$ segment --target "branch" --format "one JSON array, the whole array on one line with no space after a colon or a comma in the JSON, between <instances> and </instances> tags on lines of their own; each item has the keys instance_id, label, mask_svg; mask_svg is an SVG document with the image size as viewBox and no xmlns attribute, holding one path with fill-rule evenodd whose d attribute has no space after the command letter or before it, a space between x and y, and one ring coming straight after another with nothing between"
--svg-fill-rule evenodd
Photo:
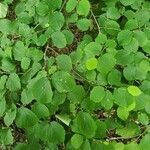
<instances>
[{"instance_id":1,"label":"branch","mask_svg":"<svg viewBox=\"0 0 150 150\"><path fill-rule=\"evenodd\" d=\"M92 16L97 26L99 34L101 33L99 24L92 10L90 10Z\"/></svg>"}]
</instances>

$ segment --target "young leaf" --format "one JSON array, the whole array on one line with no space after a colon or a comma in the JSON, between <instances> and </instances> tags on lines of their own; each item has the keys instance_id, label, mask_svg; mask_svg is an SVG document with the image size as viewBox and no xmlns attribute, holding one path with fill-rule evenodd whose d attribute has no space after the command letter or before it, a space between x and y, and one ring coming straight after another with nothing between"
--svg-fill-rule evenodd
<instances>
[{"instance_id":1,"label":"young leaf","mask_svg":"<svg viewBox=\"0 0 150 150\"><path fill-rule=\"evenodd\" d=\"M91 58L87 60L86 63L86 68L89 70L93 70L97 68L97 64L98 62L96 58Z\"/></svg>"},{"instance_id":2,"label":"young leaf","mask_svg":"<svg viewBox=\"0 0 150 150\"><path fill-rule=\"evenodd\" d=\"M138 96L142 93L140 89L136 86L130 86L128 87L128 91L131 95L135 96Z\"/></svg>"}]
</instances>

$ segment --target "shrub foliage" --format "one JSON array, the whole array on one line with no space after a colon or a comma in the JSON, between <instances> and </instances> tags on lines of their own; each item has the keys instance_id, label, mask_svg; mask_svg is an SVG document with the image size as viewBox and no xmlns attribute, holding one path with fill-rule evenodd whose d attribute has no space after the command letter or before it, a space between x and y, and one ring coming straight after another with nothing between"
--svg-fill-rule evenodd
<instances>
[{"instance_id":1,"label":"shrub foliage","mask_svg":"<svg viewBox=\"0 0 150 150\"><path fill-rule=\"evenodd\" d=\"M1 149L28 150L55 150L59 149L76 150L147 150L150 146L150 124L149 120L150 114L150 4L149 0L48 0L2 0L0 3L0 141Z\"/></svg>"}]
</instances>

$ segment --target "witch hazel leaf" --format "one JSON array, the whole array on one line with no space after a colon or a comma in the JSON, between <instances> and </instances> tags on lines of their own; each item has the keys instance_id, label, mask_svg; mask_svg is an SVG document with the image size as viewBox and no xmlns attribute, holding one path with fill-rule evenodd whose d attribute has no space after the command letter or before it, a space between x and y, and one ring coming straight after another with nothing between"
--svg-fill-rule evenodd
<instances>
[{"instance_id":1,"label":"witch hazel leaf","mask_svg":"<svg viewBox=\"0 0 150 150\"><path fill-rule=\"evenodd\" d=\"M138 96L142 93L140 89L136 86L130 86L127 88L129 93L134 96Z\"/></svg>"}]
</instances>

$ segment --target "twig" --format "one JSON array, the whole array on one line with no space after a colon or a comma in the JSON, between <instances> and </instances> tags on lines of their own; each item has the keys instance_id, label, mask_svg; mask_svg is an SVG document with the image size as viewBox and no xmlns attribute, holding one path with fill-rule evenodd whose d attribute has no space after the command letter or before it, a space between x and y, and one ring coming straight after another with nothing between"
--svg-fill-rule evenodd
<instances>
[{"instance_id":1,"label":"twig","mask_svg":"<svg viewBox=\"0 0 150 150\"><path fill-rule=\"evenodd\" d=\"M101 33L99 24L92 10L90 10L92 16L97 26L99 33L100 34Z\"/></svg>"},{"instance_id":2,"label":"twig","mask_svg":"<svg viewBox=\"0 0 150 150\"><path fill-rule=\"evenodd\" d=\"M44 56L44 65L43 69L46 69L47 65L47 52L49 48L49 47L48 43L45 49Z\"/></svg>"},{"instance_id":3,"label":"twig","mask_svg":"<svg viewBox=\"0 0 150 150\"><path fill-rule=\"evenodd\" d=\"M64 1L59 11L60 13L62 11L67 1L68 0L64 0Z\"/></svg>"}]
</instances>

